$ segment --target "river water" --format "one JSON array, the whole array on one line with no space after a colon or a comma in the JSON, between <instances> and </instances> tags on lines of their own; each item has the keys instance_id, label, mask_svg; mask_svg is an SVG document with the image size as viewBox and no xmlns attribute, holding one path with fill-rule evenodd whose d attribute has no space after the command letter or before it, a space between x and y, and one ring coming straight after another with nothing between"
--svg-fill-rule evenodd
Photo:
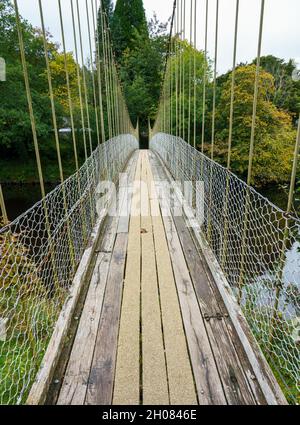
<instances>
[{"instance_id":1,"label":"river water","mask_svg":"<svg viewBox=\"0 0 300 425\"><path fill-rule=\"evenodd\" d=\"M21 185L3 185L3 191L7 212L8 217L10 221L12 221L30 208L41 199L41 190L39 184L25 184ZM55 185L49 185L45 185L46 194L55 188Z\"/></svg>"}]
</instances>

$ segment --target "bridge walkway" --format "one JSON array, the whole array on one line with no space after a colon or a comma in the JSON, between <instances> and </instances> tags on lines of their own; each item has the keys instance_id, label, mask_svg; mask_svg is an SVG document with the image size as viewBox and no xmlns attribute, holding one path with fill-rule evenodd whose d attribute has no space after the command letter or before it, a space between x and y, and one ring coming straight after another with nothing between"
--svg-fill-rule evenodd
<instances>
[{"instance_id":1,"label":"bridge walkway","mask_svg":"<svg viewBox=\"0 0 300 425\"><path fill-rule=\"evenodd\" d=\"M109 405L113 404L178 405L216 405L267 404L265 394L254 371L205 259L186 224L185 217L176 217L166 213L166 192L158 196L163 187L156 182L170 179L160 160L154 153L147 151L137 151L127 165L126 173L135 188L129 199L128 215L107 218L103 238L98 242L94 269L70 355L56 403L62 405ZM124 195L123 202L128 198Z\"/></svg>"}]
</instances>

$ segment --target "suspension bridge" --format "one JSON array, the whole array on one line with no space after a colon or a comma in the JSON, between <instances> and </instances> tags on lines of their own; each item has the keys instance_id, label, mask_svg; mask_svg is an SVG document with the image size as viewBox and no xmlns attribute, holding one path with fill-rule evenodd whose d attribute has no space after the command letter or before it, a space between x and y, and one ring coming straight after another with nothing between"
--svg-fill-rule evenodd
<instances>
[{"instance_id":1,"label":"suspension bridge","mask_svg":"<svg viewBox=\"0 0 300 425\"><path fill-rule=\"evenodd\" d=\"M210 1L206 1L206 10L197 10L197 0L176 0L174 4L169 46L158 114L153 128L149 125L150 150L139 150L139 129L131 123L118 76L105 13L98 0L85 0L91 70L83 66L83 18L76 0L68 0L72 20L85 161L80 168L65 41L64 19L60 0L57 1L65 62L65 80L76 172L66 180L64 174L42 0L38 1L55 141L61 182L53 191L46 195L40 149L18 1L13 0L20 55L42 197L41 201L12 222L8 220L3 193L0 185L0 202L4 226L0 231L0 404L119 405L132 404L269 405L299 403L299 296L292 304L288 284L299 286L300 257L287 264L286 259L289 248L297 246L300 221L292 209L300 144L300 121L296 140L289 200L284 212L251 187L256 123L257 103L265 1L261 1L256 72L253 94L253 114L249 156L248 181L244 182L231 172L236 60L239 22L239 0L236 4L228 149L228 167L223 167L214 161L214 136L219 25L219 0L216 11L211 157L204 155L207 77L203 76L203 106L202 128L198 131L194 92L198 83L196 55L189 58L190 79L186 80L183 42L196 46L198 17L204 13L206 20L204 52L206 56ZM95 115L97 148L93 150L90 117L91 102ZM97 29L97 18L101 21L102 34Z\"/></svg>"}]
</instances>

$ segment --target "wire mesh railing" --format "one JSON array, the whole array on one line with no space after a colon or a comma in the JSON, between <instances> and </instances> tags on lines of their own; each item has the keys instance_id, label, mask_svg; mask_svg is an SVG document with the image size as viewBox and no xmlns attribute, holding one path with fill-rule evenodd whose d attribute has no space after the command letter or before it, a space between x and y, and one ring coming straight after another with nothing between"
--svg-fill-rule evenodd
<instances>
[{"instance_id":1,"label":"wire mesh railing","mask_svg":"<svg viewBox=\"0 0 300 425\"><path fill-rule=\"evenodd\" d=\"M250 327L272 368L290 403L299 403L300 379L300 323L299 319L300 307L300 220L291 214L287 214L274 205L231 172L199 152L181 138L158 132L150 142L151 149L159 154L176 181L183 187L184 182L193 182L193 196L186 197L196 216L202 219L201 228L206 240L211 248L243 310ZM203 199L203 207L198 211L201 205L196 199ZM196 182L204 182L201 187Z\"/></svg>"},{"instance_id":2,"label":"wire mesh railing","mask_svg":"<svg viewBox=\"0 0 300 425\"><path fill-rule=\"evenodd\" d=\"M75 274L85 249L88 245L93 228L98 218L99 211L97 193L98 184L102 181L116 182L129 157L138 146L136 139L129 133L114 138L98 146L79 171L50 193L28 211L0 230L0 404L20 404L24 402L37 373L59 314L68 295ZM101 210L107 206L108 199L101 204Z\"/></svg>"}]
</instances>

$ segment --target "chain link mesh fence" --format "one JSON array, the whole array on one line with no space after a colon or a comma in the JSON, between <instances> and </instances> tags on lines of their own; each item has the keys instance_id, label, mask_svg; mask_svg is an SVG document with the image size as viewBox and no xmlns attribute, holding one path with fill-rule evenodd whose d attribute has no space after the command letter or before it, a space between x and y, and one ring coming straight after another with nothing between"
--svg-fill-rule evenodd
<instances>
[{"instance_id":1,"label":"chain link mesh fence","mask_svg":"<svg viewBox=\"0 0 300 425\"><path fill-rule=\"evenodd\" d=\"M99 146L78 172L67 180L21 216L0 230L0 404L20 404L24 402L36 375L59 314L68 295L72 281L85 249L88 245L92 230L97 220L96 201L97 203L96 189L100 181L116 182L130 155L138 146L137 140L132 135L121 135Z\"/></svg>"},{"instance_id":2,"label":"chain link mesh fence","mask_svg":"<svg viewBox=\"0 0 300 425\"><path fill-rule=\"evenodd\" d=\"M297 217L286 214L224 167L209 159L180 138L158 132L151 140L150 148L159 154L176 181L182 185L186 182L193 182L193 196L189 198L191 207L197 209L195 201L197 194L196 180L204 183L204 219L202 231L206 238L244 312L252 331L261 347L290 403L300 402L300 278L300 221Z\"/></svg>"}]
</instances>

